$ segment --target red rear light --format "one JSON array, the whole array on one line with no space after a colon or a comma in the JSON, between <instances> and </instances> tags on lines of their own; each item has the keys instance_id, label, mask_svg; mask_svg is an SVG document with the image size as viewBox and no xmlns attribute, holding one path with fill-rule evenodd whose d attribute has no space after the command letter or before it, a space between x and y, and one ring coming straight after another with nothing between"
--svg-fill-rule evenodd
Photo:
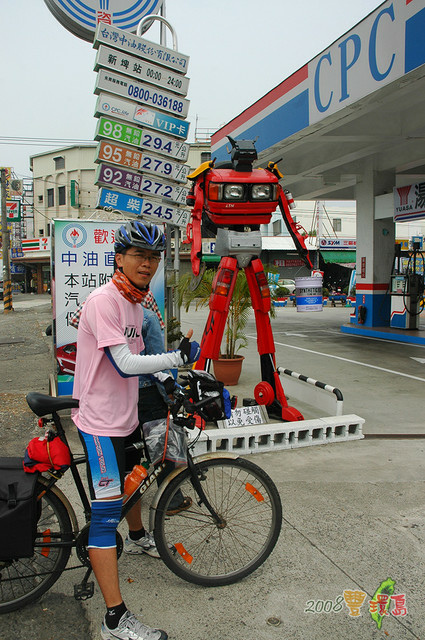
<instances>
[{"instance_id":1,"label":"red rear light","mask_svg":"<svg viewBox=\"0 0 425 640\"><path fill-rule=\"evenodd\" d=\"M222 269L218 272L216 281L213 292L215 294L227 296L229 292L233 277L233 272L229 269Z\"/></svg>"},{"instance_id":2,"label":"red rear light","mask_svg":"<svg viewBox=\"0 0 425 640\"><path fill-rule=\"evenodd\" d=\"M263 270L260 272L255 274L262 298L266 298L270 297L270 291L267 279L265 274Z\"/></svg>"},{"instance_id":3,"label":"red rear light","mask_svg":"<svg viewBox=\"0 0 425 640\"><path fill-rule=\"evenodd\" d=\"M38 424L39 428L44 428L44 420L43 418L39 418L38 420Z\"/></svg>"}]
</instances>

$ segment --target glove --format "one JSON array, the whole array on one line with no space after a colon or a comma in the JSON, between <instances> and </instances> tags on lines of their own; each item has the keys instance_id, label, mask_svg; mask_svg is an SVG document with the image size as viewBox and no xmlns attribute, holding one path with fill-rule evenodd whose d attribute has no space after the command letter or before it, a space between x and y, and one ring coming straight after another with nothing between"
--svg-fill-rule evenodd
<instances>
[{"instance_id":1,"label":"glove","mask_svg":"<svg viewBox=\"0 0 425 640\"><path fill-rule=\"evenodd\" d=\"M178 348L178 352L179 350L184 364L192 363L198 360L200 353L200 345L195 341L190 342L188 338L184 337Z\"/></svg>"},{"instance_id":2,"label":"glove","mask_svg":"<svg viewBox=\"0 0 425 640\"><path fill-rule=\"evenodd\" d=\"M168 376L163 380L161 381L163 385L167 395L172 395L176 386L176 382L172 376Z\"/></svg>"}]
</instances>

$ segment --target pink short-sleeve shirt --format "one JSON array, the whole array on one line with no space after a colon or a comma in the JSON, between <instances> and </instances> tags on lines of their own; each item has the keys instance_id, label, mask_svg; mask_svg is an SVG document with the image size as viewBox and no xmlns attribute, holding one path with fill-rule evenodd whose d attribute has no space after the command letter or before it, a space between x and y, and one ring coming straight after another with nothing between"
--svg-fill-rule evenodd
<instances>
[{"instance_id":1,"label":"pink short-sleeve shirt","mask_svg":"<svg viewBox=\"0 0 425 640\"><path fill-rule=\"evenodd\" d=\"M93 435L116 436L126 436L133 432L138 423L137 403L138 399L138 376L123 378L114 367L104 351L105 347L127 343L132 354L139 354L144 347L141 331L143 319L143 310L140 304L135 304L125 299L119 292L116 286L112 281L90 293L84 305L78 329L76 370L75 371L73 397L79 399L79 408L73 411L72 418L78 428L82 431Z\"/></svg>"}]
</instances>

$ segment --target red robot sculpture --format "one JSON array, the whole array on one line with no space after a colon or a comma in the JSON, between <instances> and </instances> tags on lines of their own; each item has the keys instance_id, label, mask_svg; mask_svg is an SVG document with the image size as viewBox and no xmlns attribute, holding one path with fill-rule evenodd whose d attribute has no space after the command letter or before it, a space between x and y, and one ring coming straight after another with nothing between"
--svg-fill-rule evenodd
<instances>
[{"instance_id":1,"label":"red robot sculpture","mask_svg":"<svg viewBox=\"0 0 425 640\"><path fill-rule=\"evenodd\" d=\"M201 222L216 232L216 253L222 257L213 283L209 305L210 311L201 342L201 355L196 365L197 369L209 370L211 361L219 357L221 343L238 272L242 267L245 271L255 315L257 334L257 346L260 358L262 381L255 387L255 399L262 404L266 404L269 415L288 421L302 420L303 416L298 410L288 405L276 366L274 340L270 320L271 297L267 279L260 257L261 247L260 225L269 223L273 212L279 207L286 225L299 253L308 267L313 268L298 224L294 222L290 212L291 195L282 189L279 180L282 176L275 163L269 163L267 169L253 169L253 163L257 158L254 140L235 140L229 136L231 146L231 158L229 162L208 162L203 164L188 177L194 181L186 202L192 207L192 218L187 230L188 241L192 243L191 253L192 269L195 276L199 275L202 253Z\"/></svg>"}]
</instances>

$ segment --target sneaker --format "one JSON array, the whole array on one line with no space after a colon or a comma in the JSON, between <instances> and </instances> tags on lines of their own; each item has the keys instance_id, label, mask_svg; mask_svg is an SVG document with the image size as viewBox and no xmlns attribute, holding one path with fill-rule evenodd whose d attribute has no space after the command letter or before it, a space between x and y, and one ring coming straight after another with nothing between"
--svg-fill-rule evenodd
<instances>
[{"instance_id":1,"label":"sneaker","mask_svg":"<svg viewBox=\"0 0 425 640\"><path fill-rule=\"evenodd\" d=\"M122 616L116 629L109 629L106 624L105 620L102 622L101 631L102 640L167 640L168 636L164 631L157 629L153 629L142 623L129 611L125 611L127 612Z\"/></svg>"},{"instance_id":2,"label":"sneaker","mask_svg":"<svg viewBox=\"0 0 425 640\"><path fill-rule=\"evenodd\" d=\"M145 553L151 556L151 557L160 558L160 555L156 547L153 535L147 531L144 536L138 540L132 540L127 533L124 543L124 552L131 554L139 554Z\"/></svg>"},{"instance_id":3,"label":"sneaker","mask_svg":"<svg viewBox=\"0 0 425 640\"><path fill-rule=\"evenodd\" d=\"M178 505L174 507L169 508L166 513L167 516L173 516L178 514L179 513L188 509L192 506L192 499L189 497L184 497L182 502Z\"/></svg>"}]
</instances>

